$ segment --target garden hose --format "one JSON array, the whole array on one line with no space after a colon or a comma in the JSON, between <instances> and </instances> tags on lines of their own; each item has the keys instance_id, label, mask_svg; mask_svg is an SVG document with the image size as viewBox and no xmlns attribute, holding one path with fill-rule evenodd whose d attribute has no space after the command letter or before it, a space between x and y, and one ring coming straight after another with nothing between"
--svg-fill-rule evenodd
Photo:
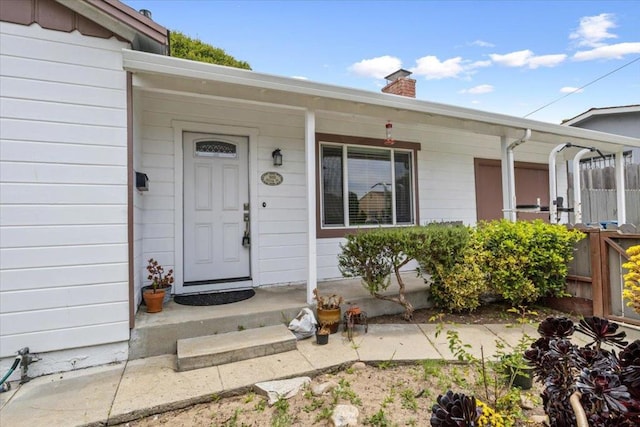
<instances>
[{"instance_id":1,"label":"garden hose","mask_svg":"<svg viewBox=\"0 0 640 427\"><path fill-rule=\"evenodd\" d=\"M0 381L0 388L1 386L0 392L8 391L9 390L8 383L6 387L4 385L5 382L9 377L15 370L20 363L22 359L22 355L17 355L11 367L8 371L2 378Z\"/></svg>"}]
</instances>

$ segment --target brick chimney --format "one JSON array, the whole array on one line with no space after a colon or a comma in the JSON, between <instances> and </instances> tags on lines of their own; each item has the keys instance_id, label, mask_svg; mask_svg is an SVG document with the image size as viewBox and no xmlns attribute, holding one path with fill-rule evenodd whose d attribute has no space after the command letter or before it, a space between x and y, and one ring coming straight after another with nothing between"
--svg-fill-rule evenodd
<instances>
[{"instance_id":1,"label":"brick chimney","mask_svg":"<svg viewBox=\"0 0 640 427\"><path fill-rule=\"evenodd\" d=\"M412 73L404 69L400 69L385 77L388 83L382 90L382 92L414 98L416 97L416 80L409 77Z\"/></svg>"}]
</instances>

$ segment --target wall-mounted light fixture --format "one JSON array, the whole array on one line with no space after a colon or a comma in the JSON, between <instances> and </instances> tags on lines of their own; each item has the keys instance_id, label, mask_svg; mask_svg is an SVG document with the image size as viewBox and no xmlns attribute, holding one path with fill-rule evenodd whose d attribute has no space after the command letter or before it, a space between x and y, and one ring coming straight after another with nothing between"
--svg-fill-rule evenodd
<instances>
[{"instance_id":1,"label":"wall-mounted light fixture","mask_svg":"<svg viewBox=\"0 0 640 427\"><path fill-rule=\"evenodd\" d=\"M392 129L393 125L392 125L391 121L388 121L385 126L386 130L386 139L384 140L384 144L390 146L395 144L395 140L392 137Z\"/></svg>"},{"instance_id":2,"label":"wall-mounted light fixture","mask_svg":"<svg viewBox=\"0 0 640 427\"><path fill-rule=\"evenodd\" d=\"M283 162L283 157L280 149L278 148L272 152L273 164L275 166L282 166Z\"/></svg>"},{"instance_id":3,"label":"wall-mounted light fixture","mask_svg":"<svg viewBox=\"0 0 640 427\"><path fill-rule=\"evenodd\" d=\"M139 172L135 172L135 182L136 188L140 191L148 191L149 189L148 182L149 184L149 179L147 175L143 173Z\"/></svg>"}]
</instances>

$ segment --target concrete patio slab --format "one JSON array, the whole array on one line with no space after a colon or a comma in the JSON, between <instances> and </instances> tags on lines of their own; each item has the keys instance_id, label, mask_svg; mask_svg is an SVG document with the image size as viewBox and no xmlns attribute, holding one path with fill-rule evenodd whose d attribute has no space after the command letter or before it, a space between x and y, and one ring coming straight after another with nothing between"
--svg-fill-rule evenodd
<instances>
[{"instance_id":1,"label":"concrete patio slab","mask_svg":"<svg viewBox=\"0 0 640 427\"><path fill-rule=\"evenodd\" d=\"M118 389L118 385L125 367L125 363L121 364L86 369L36 378L25 384L21 385L10 401L0 412L0 426L27 426L31 427L72 426L91 424L106 423L112 403Z\"/></svg>"},{"instance_id":2,"label":"concrete patio slab","mask_svg":"<svg viewBox=\"0 0 640 427\"><path fill-rule=\"evenodd\" d=\"M443 360L456 361L457 359L449 348L449 343L447 339L447 331L452 330L457 331L461 344L469 347L464 350L477 358L481 358L483 353L486 358L490 358L495 356L497 349L495 341L499 339L496 335L483 325L445 325L438 337L436 335L439 325L433 324L420 324L420 328L442 356Z\"/></svg>"},{"instance_id":3,"label":"concrete patio slab","mask_svg":"<svg viewBox=\"0 0 640 427\"><path fill-rule=\"evenodd\" d=\"M438 353L428 340L417 324L375 324L369 326L369 333L361 336L361 340L356 339L357 351L359 356L362 361L418 360L424 359L441 358Z\"/></svg>"},{"instance_id":4,"label":"concrete patio slab","mask_svg":"<svg viewBox=\"0 0 640 427\"><path fill-rule=\"evenodd\" d=\"M287 378L304 375L308 375L314 372L314 368L304 356L299 351L291 351L257 358L218 366L223 387L225 391L251 386L258 382ZM191 372L200 372L201 370Z\"/></svg>"},{"instance_id":5,"label":"concrete patio slab","mask_svg":"<svg viewBox=\"0 0 640 427\"><path fill-rule=\"evenodd\" d=\"M315 369L324 370L335 366L352 362L358 360L358 355L354 343L350 342L347 338L340 333L330 334L328 344L324 345L317 345L315 337L297 342L297 346L298 352L304 356ZM360 337L356 337L355 345L359 342Z\"/></svg>"},{"instance_id":6,"label":"concrete patio slab","mask_svg":"<svg viewBox=\"0 0 640 427\"><path fill-rule=\"evenodd\" d=\"M200 369L196 371L176 372L176 355L166 355L130 361L127 365L111 411L110 422L122 422L130 420L133 414L137 417L168 410L176 409L211 400L213 395L223 390L218 369L214 367Z\"/></svg>"}]
</instances>

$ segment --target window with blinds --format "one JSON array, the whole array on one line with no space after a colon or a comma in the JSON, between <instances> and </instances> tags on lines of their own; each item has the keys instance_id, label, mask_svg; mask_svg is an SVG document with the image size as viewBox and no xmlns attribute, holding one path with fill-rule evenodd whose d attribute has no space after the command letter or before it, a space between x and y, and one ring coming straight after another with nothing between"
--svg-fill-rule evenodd
<instances>
[{"instance_id":1,"label":"window with blinds","mask_svg":"<svg viewBox=\"0 0 640 427\"><path fill-rule=\"evenodd\" d=\"M337 144L320 144L321 178L321 207L323 228L332 228L389 225L408 225L414 223L413 152L406 150Z\"/></svg>"}]
</instances>

